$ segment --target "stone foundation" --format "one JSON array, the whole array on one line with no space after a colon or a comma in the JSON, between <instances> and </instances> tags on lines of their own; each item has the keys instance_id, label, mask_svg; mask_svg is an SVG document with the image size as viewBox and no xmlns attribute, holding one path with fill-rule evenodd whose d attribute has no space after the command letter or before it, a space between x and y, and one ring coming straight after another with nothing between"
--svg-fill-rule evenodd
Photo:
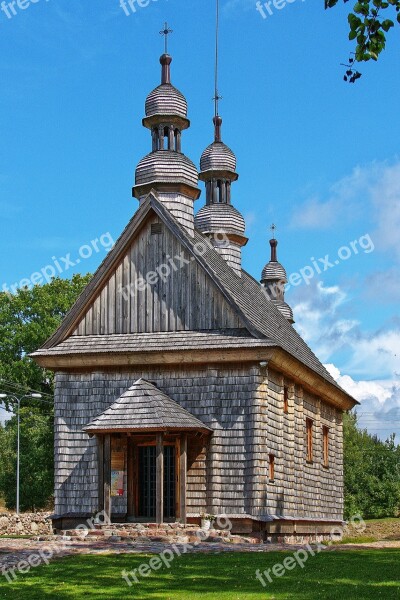
<instances>
[{"instance_id":1,"label":"stone foundation","mask_svg":"<svg viewBox=\"0 0 400 600\"><path fill-rule=\"evenodd\" d=\"M50 517L52 513L48 512L44 512L42 513L22 513L18 515L15 513L0 513L0 535L50 535L53 531Z\"/></svg>"}]
</instances>

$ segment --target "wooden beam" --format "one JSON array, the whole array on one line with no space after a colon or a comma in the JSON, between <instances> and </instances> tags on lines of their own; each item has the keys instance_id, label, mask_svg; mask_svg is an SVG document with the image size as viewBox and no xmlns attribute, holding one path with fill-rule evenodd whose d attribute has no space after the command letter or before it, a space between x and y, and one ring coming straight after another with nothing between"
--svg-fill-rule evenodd
<instances>
[{"instance_id":1,"label":"wooden beam","mask_svg":"<svg viewBox=\"0 0 400 600\"><path fill-rule=\"evenodd\" d=\"M182 434L180 441L180 458L179 463L180 475L179 479L180 485L179 497L180 503L180 519L182 524L186 525L187 520L186 511L186 498L187 476L187 434Z\"/></svg>"},{"instance_id":2,"label":"wooden beam","mask_svg":"<svg viewBox=\"0 0 400 600\"><path fill-rule=\"evenodd\" d=\"M111 435L107 433L104 437L104 499L104 504L105 518L107 522L111 522Z\"/></svg>"},{"instance_id":3,"label":"wooden beam","mask_svg":"<svg viewBox=\"0 0 400 600\"><path fill-rule=\"evenodd\" d=\"M97 445L98 467L98 512L101 513L104 509L104 436L100 434L97 438Z\"/></svg>"},{"instance_id":4,"label":"wooden beam","mask_svg":"<svg viewBox=\"0 0 400 600\"><path fill-rule=\"evenodd\" d=\"M159 525L163 522L164 504L164 448L163 444L164 434L162 433L157 434L156 457L156 521Z\"/></svg>"},{"instance_id":5,"label":"wooden beam","mask_svg":"<svg viewBox=\"0 0 400 600\"><path fill-rule=\"evenodd\" d=\"M135 489L134 472L134 461L135 457L134 455L135 449L132 438L129 436L127 439L127 517L135 517L135 495L134 491Z\"/></svg>"}]
</instances>

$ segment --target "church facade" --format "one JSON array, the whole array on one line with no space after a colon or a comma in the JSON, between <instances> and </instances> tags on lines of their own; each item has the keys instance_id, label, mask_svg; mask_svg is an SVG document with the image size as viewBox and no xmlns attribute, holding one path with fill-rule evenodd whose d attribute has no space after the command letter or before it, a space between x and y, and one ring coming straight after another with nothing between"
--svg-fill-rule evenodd
<instances>
[{"instance_id":1,"label":"church facade","mask_svg":"<svg viewBox=\"0 0 400 600\"><path fill-rule=\"evenodd\" d=\"M186 98L170 83L171 57L165 53L161 58L161 84L147 96L143 124L151 133L151 152L138 163L132 195L139 201L139 208L88 285L53 336L33 356L39 365L55 371L55 527L64 529L84 521L98 511L105 511L112 521L198 523L203 515L225 515L232 520L234 533L258 531L267 537L325 535L343 519L343 412L352 408L356 401L340 388L293 327L293 314L284 297L285 271L277 259L277 240L271 239L271 258L258 281L241 268L242 247L247 243L244 218L232 204L234 183L237 179L235 154L222 142L222 120L217 113L214 119L214 141L203 151L199 172L182 150L184 132L189 126ZM199 179L205 183L205 203L195 216L193 203L200 197Z\"/></svg>"}]
</instances>

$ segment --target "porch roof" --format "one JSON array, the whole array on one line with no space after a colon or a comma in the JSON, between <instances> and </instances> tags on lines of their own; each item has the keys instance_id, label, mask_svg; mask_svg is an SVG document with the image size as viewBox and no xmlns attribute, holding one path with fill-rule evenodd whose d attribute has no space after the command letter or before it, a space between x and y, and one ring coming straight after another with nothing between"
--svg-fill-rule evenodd
<instances>
[{"instance_id":1,"label":"porch roof","mask_svg":"<svg viewBox=\"0 0 400 600\"><path fill-rule=\"evenodd\" d=\"M179 431L201 431L209 434L212 430L201 421L186 410L151 383L143 379L139 379L127 390L107 409L85 427L84 431L90 434L116 432L142 432L174 430Z\"/></svg>"}]
</instances>

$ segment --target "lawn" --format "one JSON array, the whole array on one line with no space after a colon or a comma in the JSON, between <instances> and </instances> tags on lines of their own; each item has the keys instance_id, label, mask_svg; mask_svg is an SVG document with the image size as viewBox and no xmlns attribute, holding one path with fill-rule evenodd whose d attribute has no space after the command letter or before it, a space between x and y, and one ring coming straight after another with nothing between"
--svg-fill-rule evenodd
<instances>
[{"instance_id":1,"label":"lawn","mask_svg":"<svg viewBox=\"0 0 400 600\"><path fill-rule=\"evenodd\" d=\"M255 577L256 568L263 572L292 554L286 552L197 554L185 555L175 559L170 569L164 567L129 587L120 574L123 570L130 571L149 561L152 555L89 555L64 558L43 566L32 568L29 573L19 576L17 581L11 584L1 577L0 599L26 600L67 599L83 598L107 600L113 598L128 598L158 600L254 600L262 598L277 600L291 599L296 600L364 600L381 598L387 600L400 598L400 550L378 550L350 551L326 551L308 559L303 569L297 566L280 578L275 579L264 588Z\"/></svg>"}]
</instances>

